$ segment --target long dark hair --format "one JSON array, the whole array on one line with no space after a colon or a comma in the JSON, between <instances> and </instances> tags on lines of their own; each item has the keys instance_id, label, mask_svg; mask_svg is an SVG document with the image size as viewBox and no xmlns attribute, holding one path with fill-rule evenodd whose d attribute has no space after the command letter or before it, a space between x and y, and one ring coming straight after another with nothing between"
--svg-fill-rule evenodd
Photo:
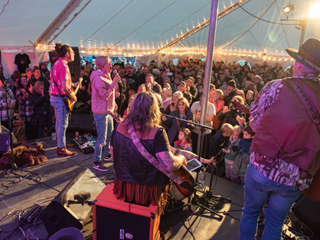
<instances>
[{"instance_id":1,"label":"long dark hair","mask_svg":"<svg viewBox=\"0 0 320 240\"><path fill-rule=\"evenodd\" d=\"M60 57L64 57L67 52L71 53L71 49L72 50L70 46L61 44L62 43L56 43L55 50L58 56Z\"/></svg>"},{"instance_id":2,"label":"long dark hair","mask_svg":"<svg viewBox=\"0 0 320 240\"><path fill-rule=\"evenodd\" d=\"M139 131L143 134L146 130L151 130L155 124L160 124L161 120L160 116L161 116L157 98L153 93L145 91L147 92L141 92L136 94L131 104L131 110L125 120L125 123L128 129L133 127L134 129Z\"/></svg>"}]
</instances>

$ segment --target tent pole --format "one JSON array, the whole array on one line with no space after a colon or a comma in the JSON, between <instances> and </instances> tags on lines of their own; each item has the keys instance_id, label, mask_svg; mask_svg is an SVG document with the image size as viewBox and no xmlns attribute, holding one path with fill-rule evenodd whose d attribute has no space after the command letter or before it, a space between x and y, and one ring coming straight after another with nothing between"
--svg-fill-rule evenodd
<instances>
[{"instance_id":1,"label":"tent pole","mask_svg":"<svg viewBox=\"0 0 320 240\"><path fill-rule=\"evenodd\" d=\"M37 52L37 48L38 47L34 46L34 57L36 66L39 66Z\"/></svg>"},{"instance_id":2,"label":"tent pole","mask_svg":"<svg viewBox=\"0 0 320 240\"><path fill-rule=\"evenodd\" d=\"M210 23L208 38L207 53L205 71L205 73L203 85L203 90L202 101L203 103L207 103L209 99L208 100L209 90L209 86L211 78L212 64L213 55L215 42L215 38L217 22L218 10L218 0L212 0L212 5ZM205 124L207 108L207 104L201 104L201 109L200 122L201 124ZM199 129L198 135L197 152L199 156L201 155L200 150L201 141L202 137L201 129Z\"/></svg>"}]
</instances>

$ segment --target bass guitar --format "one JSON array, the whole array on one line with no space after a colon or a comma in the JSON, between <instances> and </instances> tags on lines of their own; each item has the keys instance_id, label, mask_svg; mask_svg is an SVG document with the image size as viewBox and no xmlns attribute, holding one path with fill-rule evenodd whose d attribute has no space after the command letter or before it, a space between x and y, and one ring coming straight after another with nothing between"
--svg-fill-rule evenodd
<instances>
[{"instance_id":1,"label":"bass guitar","mask_svg":"<svg viewBox=\"0 0 320 240\"><path fill-rule=\"evenodd\" d=\"M71 112L72 112L74 105L76 101L72 101L68 98L67 97L67 102L68 108L70 111ZM79 78L79 83L75 90L72 90L72 94L73 92L75 96L76 95L80 87L81 83L83 80L83 78Z\"/></svg>"}]
</instances>

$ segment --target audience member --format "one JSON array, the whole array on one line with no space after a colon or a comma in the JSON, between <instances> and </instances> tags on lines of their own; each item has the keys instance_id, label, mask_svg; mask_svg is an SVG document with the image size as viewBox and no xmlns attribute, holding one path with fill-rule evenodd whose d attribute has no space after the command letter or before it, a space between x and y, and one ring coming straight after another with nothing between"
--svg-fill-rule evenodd
<instances>
[{"instance_id":1,"label":"audience member","mask_svg":"<svg viewBox=\"0 0 320 240\"><path fill-rule=\"evenodd\" d=\"M32 96L33 108L33 114L32 118L34 118L36 123L37 134L37 138L41 138L44 137L44 132L45 128L48 128L50 123L51 123L50 104L50 99L49 94L44 88L44 83L41 81L36 81L34 85Z\"/></svg>"}]
</instances>

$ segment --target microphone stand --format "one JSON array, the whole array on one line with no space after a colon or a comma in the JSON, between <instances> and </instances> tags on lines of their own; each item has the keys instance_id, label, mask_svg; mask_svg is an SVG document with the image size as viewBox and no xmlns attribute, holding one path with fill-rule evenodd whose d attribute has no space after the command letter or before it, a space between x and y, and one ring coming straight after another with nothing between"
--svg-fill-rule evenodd
<instances>
[{"instance_id":1,"label":"microphone stand","mask_svg":"<svg viewBox=\"0 0 320 240\"><path fill-rule=\"evenodd\" d=\"M197 192L200 190L195 189L194 194L193 200L192 203L204 209L209 211L217 216L218 216L218 220L221 221L223 217L223 216L219 214L210 208L208 206L209 199L212 197L212 191L211 193L213 174L213 170L212 168L211 175L211 180L209 190L205 192L206 200L205 199L205 204L201 204L198 199L199 199ZM165 114L161 114L164 116L176 119L177 120L187 122L193 125L200 127L202 132L203 133L205 129L208 129L213 130L212 127L207 126L196 122L193 122L189 120L183 119L173 116ZM180 207L174 209L168 210L169 213L182 208L188 205L190 210L190 203L188 203ZM203 144L200 144L200 149L198 157L198 161L200 162L200 153L202 152L202 148ZM204 134L202 134L201 142L202 141L203 141ZM215 156L216 158L222 151L222 150ZM197 180L199 172L198 170L196 177ZM190 198L189 196L188 201L190 202Z\"/></svg>"}]
</instances>

